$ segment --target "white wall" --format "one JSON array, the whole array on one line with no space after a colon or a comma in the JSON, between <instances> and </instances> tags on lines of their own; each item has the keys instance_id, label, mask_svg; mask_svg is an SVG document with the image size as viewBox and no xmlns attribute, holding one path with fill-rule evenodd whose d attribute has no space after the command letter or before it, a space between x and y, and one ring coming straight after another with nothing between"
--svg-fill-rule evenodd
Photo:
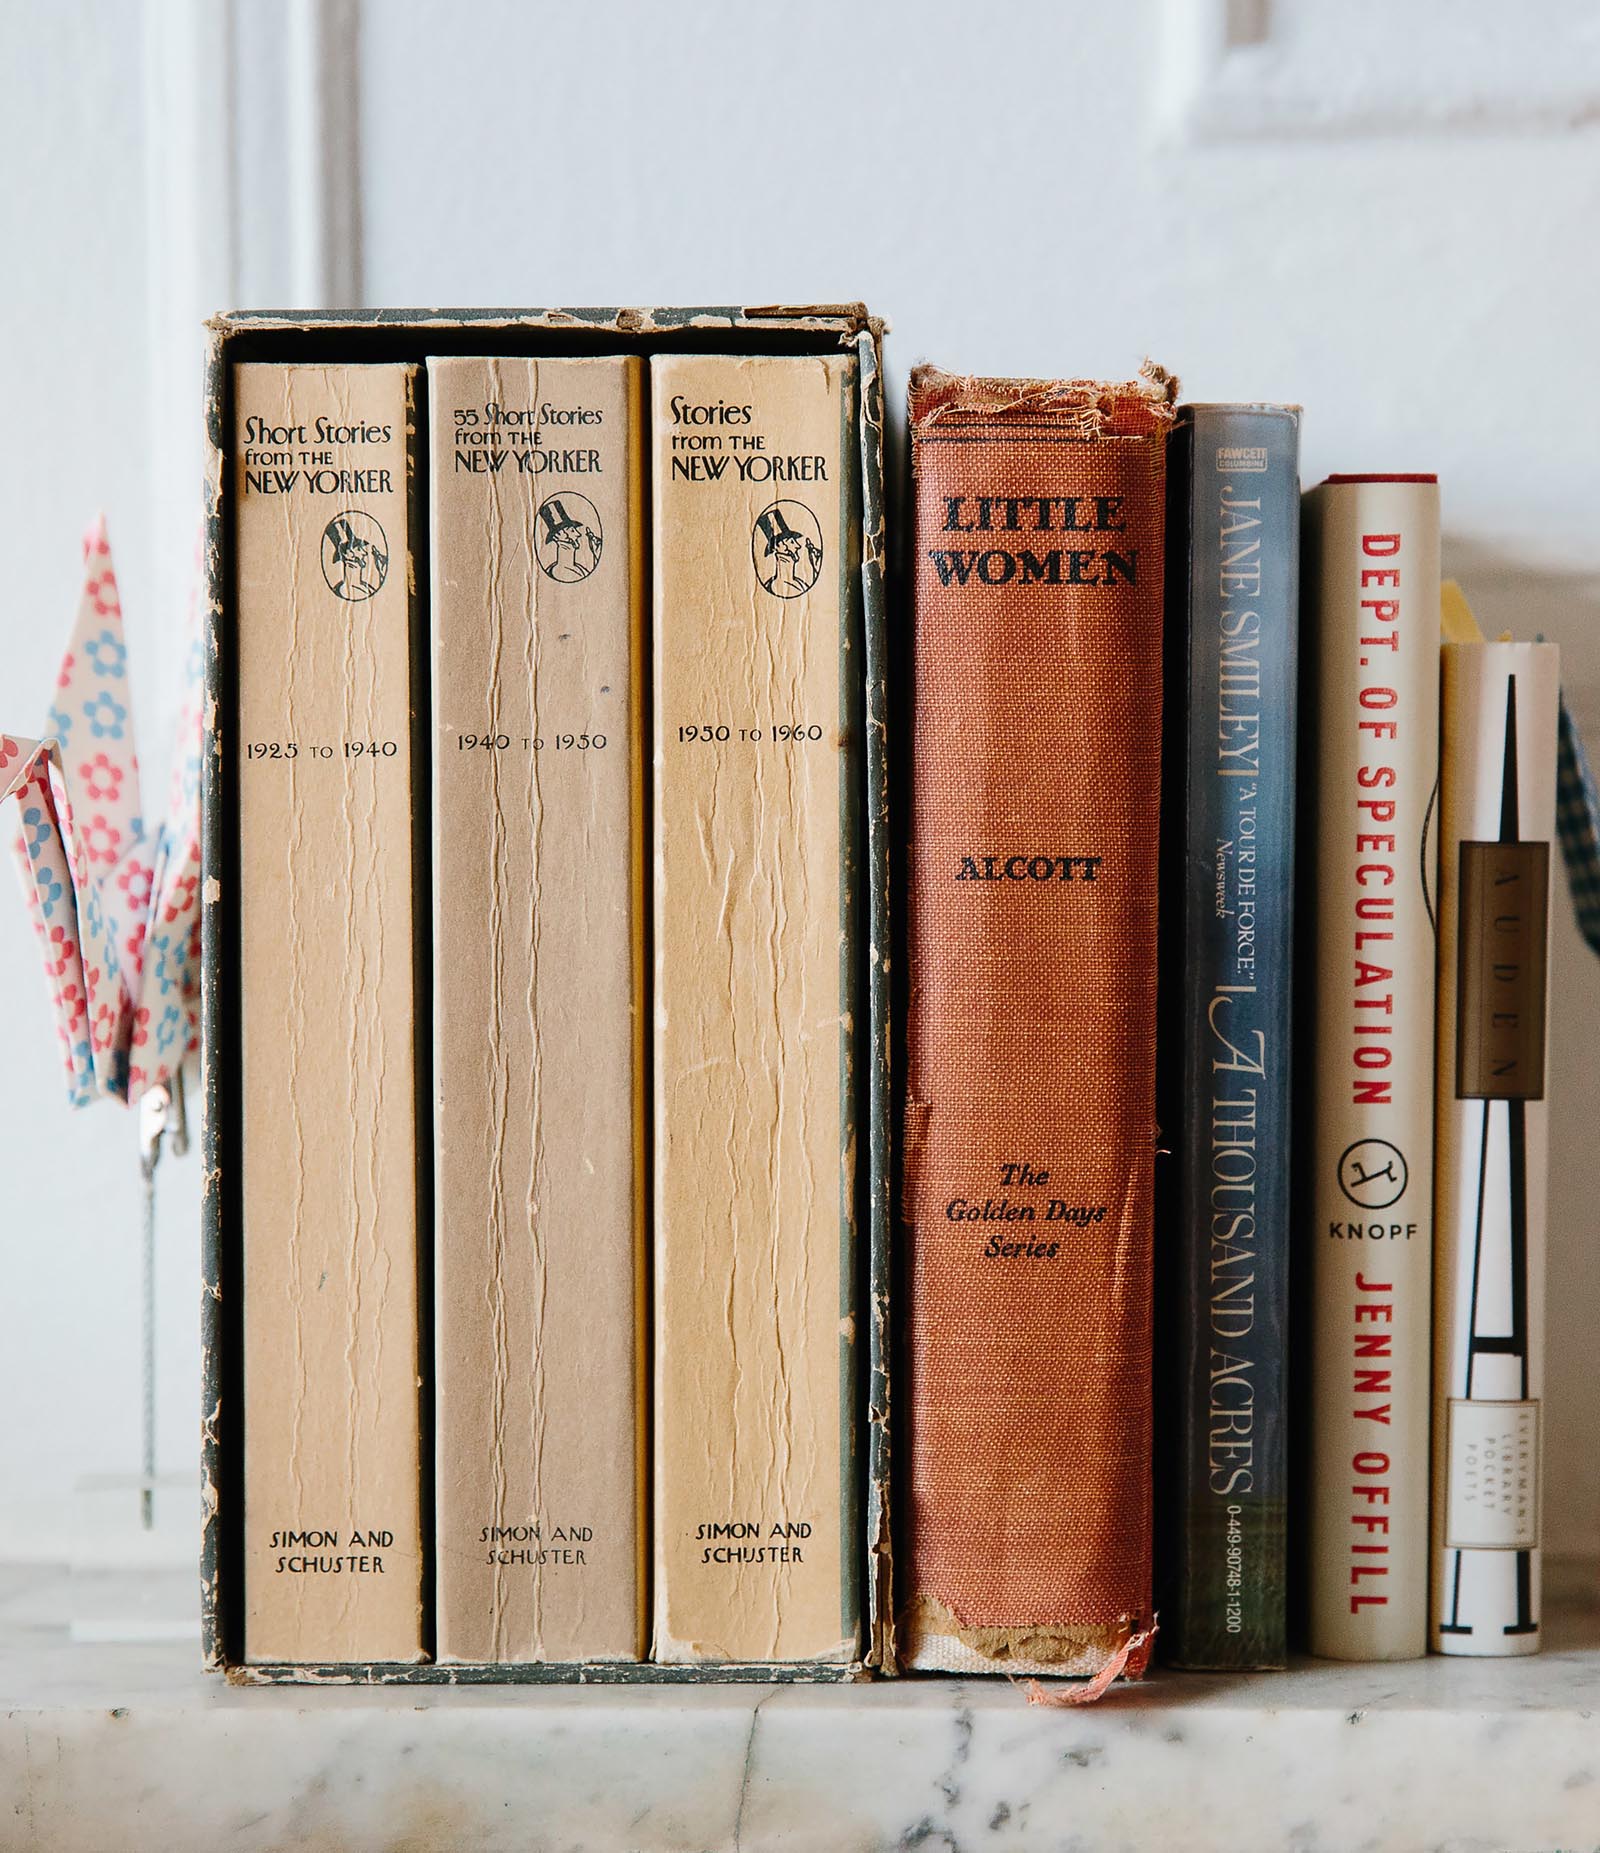
<instances>
[{"instance_id":1,"label":"white wall","mask_svg":"<svg viewBox=\"0 0 1600 1853\"><path fill-rule=\"evenodd\" d=\"M146 313L144 126L140 81L142 30L138 9L77 0L59 7L0 6L4 64L0 82L0 251L4 251L4 393L0 400L0 546L7 564L0 614L0 729L40 735L81 582L80 531L99 507L107 511L126 598L137 729L149 777L162 777L163 674L169 638L183 614L158 603L148 492L150 331ZM67 1107L43 978L15 873L0 868L0 1408L0 1552L19 1554L59 1548L72 1516L69 1488L79 1471L138 1469L139 1208L134 1117L111 1104L77 1115ZM195 1456L195 1224L193 1177L166 1179L162 1321L168 1351L159 1426L169 1459ZM0 823L5 863L17 821L10 806Z\"/></svg>"},{"instance_id":2,"label":"white wall","mask_svg":"<svg viewBox=\"0 0 1600 1853\"><path fill-rule=\"evenodd\" d=\"M197 392L187 365L197 304L327 300L398 304L865 300L891 318L891 391L918 357L969 371L1120 374L1150 353L1179 371L1192 397L1290 399L1305 405L1305 471L1437 468L1445 486L1447 557L1489 626L1545 631L1564 645L1568 696L1600 750L1600 526L1596 526L1600 140L1592 129L1600 78L1579 9L1546 0L1512 14L1483 0L1125 4L720 0L575 6L495 0L176 0L1 1L0 170L23 180L0 195L0 249L11 254L0 506L10 600L0 620L0 725L38 722L73 595L76 526L99 503L109 509L136 650L160 661L176 620ZM136 1328L132 1124L111 1105L74 1117L61 1103L31 943L0 878L0 1406L27 1415L0 1430L0 1552L55 1548L74 1473L131 1461ZM1562 915L1556 931L1548 1543L1592 1550L1600 1517L1600 1377L1590 1364L1600 1293L1593 1130L1600 1121L1600 971ZM169 1462L193 1457L193 1159L166 1180L162 1439ZM163 691L147 683L139 715L149 750Z\"/></svg>"}]
</instances>

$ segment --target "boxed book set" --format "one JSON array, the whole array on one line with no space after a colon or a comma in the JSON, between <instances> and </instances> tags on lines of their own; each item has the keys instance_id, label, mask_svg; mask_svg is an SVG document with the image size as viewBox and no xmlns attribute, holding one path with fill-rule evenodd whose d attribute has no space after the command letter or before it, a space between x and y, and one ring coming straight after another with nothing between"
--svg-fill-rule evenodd
<instances>
[{"instance_id":1,"label":"boxed book set","mask_svg":"<svg viewBox=\"0 0 1600 1853\"><path fill-rule=\"evenodd\" d=\"M885 1529L883 1296L887 1130L882 556L880 335L863 309L224 318L213 327L206 885L207 1655L239 1678L849 1677L878 1658Z\"/></svg>"}]
</instances>

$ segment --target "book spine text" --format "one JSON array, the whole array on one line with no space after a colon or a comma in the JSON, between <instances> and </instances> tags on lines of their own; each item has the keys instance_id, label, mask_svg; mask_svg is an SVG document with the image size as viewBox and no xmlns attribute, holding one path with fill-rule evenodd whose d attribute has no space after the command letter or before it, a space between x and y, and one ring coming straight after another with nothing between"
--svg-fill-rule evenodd
<instances>
[{"instance_id":1,"label":"book spine text","mask_svg":"<svg viewBox=\"0 0 1600 1853\"><path fill-rule=\"evenodd\" d=\"M1334 479L1304 499L1307 699L1302 709L1310 839L1301 863L1304 973L1310 991L1304 1102L1304 1262L1310 1292L1309 1643L1313 1653L1356 1661L1416 1658L1426 1650L1433 1159L1436 817L1440 597L1438 489L1432 479Z\"/></svg>"},{"instance_id":2,"label":"book spine text","mask_svg":"<svg viewBox=\"0 0 1600 1853\"><path fill-rule=\"evenodd\" d=\"M666 1662L850 1660L859 1652L857 1398L855 1039L860 987L854 954L860 757L859 521L854 357L660 357L652 360L654 791L655 1657Z\"/></svg>"},{"instance_id":3,"label":"book spine text","mask_svg":"<svg viewBox=\"0 0 1600 1853\"><path fill-rule=\"evenodd\" d=\"M642 1186L641 645L643 595L642 360L448 358L430 360L434 885L437 1654L445 1663L636 1659L643 1651L641 1341Z\"/></svg>"},{"instance_id":4,"label":"book spine text","mask_svg":"<svg viewBox=\"0 0 1600 1853\"><path fill-rule=\"evenodd\" d=\"M914 1668L1092 1673L1147 1647L1151 1610L1151 1321L1165 440L1171 408L1155 389L1075 383L962 381L926 368L913 377L915 769L909 859L909 1020L904 1138L909 1444L909 1587L898 1618L905 1658Z\"/></svg>"},{"instance_id":5,"label":"book spine text","mask_svg":"<svg viewBox=\"0 0 1600 1853\"><path fill-rule=\"evenodd\" d=\"M1168 1025L1182 1086L1165 1110L1174 1128L1182 1279L1172 1341L1182 1407L1174 1521L1172 1596L1161 1647L1175 1665L1233 1669L1283 1665L1286 1654L1285 1554L1290 1103L1299 480L1297 415L1275 408L1204 406L1180 410L1173 467L1174 595L1172 751L1181 758L1172 825L1175 870Z\"/></svg>"},{"instance_id":6,"label":"book spine text","mask_svg":"<svg viewBox=\"0 0 1600 1853\"><path fill-rule=\"evenodd\" d=\"M414 369L400 366L249 365L236 367L238 822L244 1364L245 1654L251 1662L415 1661L423 1657L416 1027L417 892L414 711L418 627L413 595Z\"/></svg>"},{"instance_id":7,"label":"book spine text","mask_svg":"<svg viewBox=\"0 0 1600 1853\"><path fill-rule=\"evenodd\" d=\"M1544 1271L1548 1165L1547 1042L1549 900L1555 826L1558 651L1551 643L1449 643L1443 647L1437 1109L1432 1647L1450 1654L1511 1655L1536 1652L1540 1644L1541 1405L1544 1364Z\"/></svg>"}]
</instances>

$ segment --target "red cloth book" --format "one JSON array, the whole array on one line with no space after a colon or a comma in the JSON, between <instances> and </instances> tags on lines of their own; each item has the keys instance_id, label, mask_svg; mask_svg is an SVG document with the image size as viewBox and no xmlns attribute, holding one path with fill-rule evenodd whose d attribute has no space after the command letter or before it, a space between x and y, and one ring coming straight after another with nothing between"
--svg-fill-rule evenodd
<instances>
[{"instance_id":1,"label":"red cloth book","mask_svg":"<svg viewBox=\"0 0 1600 1853\"><path fill-rule=\"evenodd\" d=\"M915 683L904 1185L908 1256L909 1560L899 1624L902 1657L910 1667L1096 1674L1128 1652L1129 1671L1143 1666L1151 1617L1151 1315L1164 461L1174 390L1163 374L1126 384L961 379L923 368L913 376L910 411L915 497Z\"/></svg>"}]
</instances>

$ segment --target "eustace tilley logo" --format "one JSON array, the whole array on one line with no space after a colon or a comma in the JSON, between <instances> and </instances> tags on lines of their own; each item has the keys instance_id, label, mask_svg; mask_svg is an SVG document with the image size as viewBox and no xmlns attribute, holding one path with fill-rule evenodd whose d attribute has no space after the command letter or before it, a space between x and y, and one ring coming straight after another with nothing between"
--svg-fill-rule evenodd
<instances>
[{"instance_id":1,"label":"eustace tilley logo","mask_svg":"<svg viewBox=\"0 0 1600 1853\"><path fill-rule=\"evenodd\" d=\"M375 518L361 511L347 511L333 518L324 529L320 559L326 582L337 598L350 602L365 602L380 590L387 576L389 553L384 530Z\"/></svg>"},{"instance_id":2,"label":"eustace tilley logo","mask_svg":"<svg viewBox=\"0 0 1600 1853\"><path fill-rule=\"evenodd\" d=\"M810 508L795 500L781 500L759 513L752 531L752 556L757 579L769 593L781 598L794 598L810 590L817 582L824 559L820 525Z\"/></svg>"},{"instance_id":3,"label":"eustace tilley logo","mask_svg":"<svg viewBox=\"0 0 1600 1853\"><path fill-rule=\"evenodd\" d=\"M573 491L563 491L545 499L539 509L536 549L539 566L546 576L560 583L578 583L590 576L599 565L603 546L603 533L599 515L590 499Z\"/></svg>"}]
</instances>

